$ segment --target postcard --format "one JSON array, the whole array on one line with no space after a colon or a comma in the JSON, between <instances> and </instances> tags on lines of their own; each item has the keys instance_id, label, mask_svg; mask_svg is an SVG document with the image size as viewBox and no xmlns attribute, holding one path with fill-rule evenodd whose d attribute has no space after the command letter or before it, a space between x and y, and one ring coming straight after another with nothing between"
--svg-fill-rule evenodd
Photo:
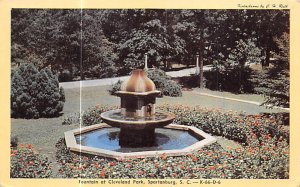
<instances>
[{"instance_id":1,"label":"postcard","mask_svg":"<svg viewBox=\"0 0 300 187\"><path fill-rule=\"evenodd\" d=\"M300 0L262 1L214 0L210 1L180 0L147 1L119 0L105 1L83 0L58 1L54 0L39 1L35 0L0 0L1 30L0 40L1 78L1 109L2 129L0 133L0 186L149 186L153 187L164 186L300 186L300 160L298 116L299 97L298 68L300 33L299 19Z\"/></svg>"}]
</instances>

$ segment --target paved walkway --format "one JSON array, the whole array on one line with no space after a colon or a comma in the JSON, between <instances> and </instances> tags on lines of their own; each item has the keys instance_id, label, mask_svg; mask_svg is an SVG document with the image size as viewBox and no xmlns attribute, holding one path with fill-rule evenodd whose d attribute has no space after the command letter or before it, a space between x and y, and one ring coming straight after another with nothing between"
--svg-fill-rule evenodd
<instances>
[{"instance_id":1,"label":"paved walkway","mask_svg":"<svg viewBox=\"0 0 300 187\"><path fill-rule=\"evenodd\" d=\"M115 83L119 80L123 81L129 78L129 76L122 76L120 77L108 78L92 80L77 81L67 82L60 83L60 87L61 86L65 89L77 88L82 87L86 87L101 86L110 85ZM196 70L195 66L194 68L182 69L184 70L166 72L166 74L172 77L178 77L189 76L190 74L194 74ZM209 66L204 66L203 70L206 71L210 70L213 67Z\"/></svg>"},{"instance_id":2,"label":"paved walkway","mask_svg":"<svg viewBox=\"0 0 300 187\"><path fill-rule=\"evenodd\" d=\"M235 101L243 103L251 104L259 106L261 105L261 102L247 100L234 98L232 97L225 97L213 94L206 93L202 93L198 91L193 91L193 93L198 94L204 96L216 98L220 99L227 100ZM277 107L276 106L272 108L277 109L288 111L290 111L290 109L289 108Z\"/></svg>"}]
</instances>

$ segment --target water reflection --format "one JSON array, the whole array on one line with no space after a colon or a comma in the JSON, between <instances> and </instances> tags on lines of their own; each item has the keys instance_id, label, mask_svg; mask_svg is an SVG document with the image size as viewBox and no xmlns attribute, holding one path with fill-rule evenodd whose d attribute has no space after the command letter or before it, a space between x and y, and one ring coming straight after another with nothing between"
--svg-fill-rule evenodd
<instances>
[{"instance_id":1,"label":"water reflection","mask_svg":"<svg viewBox=\"0 0 300 187\"><path fill-rule=\"evenodd\" d=\"M185 131L171 129L161 128L157 128L155 131L155 142L153 146L147 147L137 147L133 148L123 147L119 145L119 128L105 128L101 129L75 136L77 143L86 146L104 149L121 152L130 152L145 151L160 150L164 150L181 149L191 145L201 140L198 138ZM81 143L80 140L80 135L81 137Z\"/></svg>"}]
</instances>

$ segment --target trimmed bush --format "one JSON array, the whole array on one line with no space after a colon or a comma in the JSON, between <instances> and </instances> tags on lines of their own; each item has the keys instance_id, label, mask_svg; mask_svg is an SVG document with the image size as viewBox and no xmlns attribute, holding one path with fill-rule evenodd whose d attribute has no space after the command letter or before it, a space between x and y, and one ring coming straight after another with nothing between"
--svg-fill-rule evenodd
<instances>
[{"instance_id":1,"label":"trimmed bush","mask_svg":"<svg viewBox=\"0 0 300 187\"><path fill-rule=\"evenodd\" d=\"M13 178L48 178L50 177L52 172L51 170L50 163L48 160L48 158L34 151L33 147L29 144L30 145L20 145L19 147L15 148L11 148L11 158L10 173L10 177Z\"/></svg>"},{"instance_id":2,"label":"trimmed bush","mask_svg":"<svg viewBox=\"0 0 300 187\"><path fill-rule=\"evenodd\" d=\"M57 77L53 75L50 69L46 68L40 71L32 64L23 64L12 74L11 81L11 116L15 118L25 118L29 119L31 118L50 117L54 117L58 116L63 109L64 104L65 100L65 96L63 88L59 87L59 83Z\"/></svg>"},{"instance_id":3,"label":"trimmed bush","mask_svg":"<svg viewBox=\"0 0 300 187\"><path fill-rule=\"evenodd\" d=\"M182 96L181 87L181 86L174 81L171 80L171 77L166 74L163 70L157 69L152 69L147 71L147 75L154 83L157 89L162 92L162 95L174 97L178 97Z\"/></svg>"}]
</instances>

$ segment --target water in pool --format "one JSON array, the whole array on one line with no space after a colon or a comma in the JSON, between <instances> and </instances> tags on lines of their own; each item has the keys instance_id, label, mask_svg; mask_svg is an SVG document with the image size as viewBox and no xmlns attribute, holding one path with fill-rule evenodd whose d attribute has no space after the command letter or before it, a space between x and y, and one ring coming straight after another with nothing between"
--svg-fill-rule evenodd
<instances>
[{"instance_id":1,"label":"water in pool","mask_svg":"<svg viewBox=\"0 0 300 187\"><path fill-rule=\"evenodd\" d=\"M120 128L104 128L82 134L76 136L76 142L81 145L86 146L104 149L114 151L127 153L126 152L150 151L157 150L163 150L182 149L195 143L203 139L194 136L187 131L170 129L164 128L155 128L155 142L153 146L147 147L130 148L126 147L121 147L119 144L119 136ZM81 136L81 141L80 139Z\"/></svg>"}]
</instances>

